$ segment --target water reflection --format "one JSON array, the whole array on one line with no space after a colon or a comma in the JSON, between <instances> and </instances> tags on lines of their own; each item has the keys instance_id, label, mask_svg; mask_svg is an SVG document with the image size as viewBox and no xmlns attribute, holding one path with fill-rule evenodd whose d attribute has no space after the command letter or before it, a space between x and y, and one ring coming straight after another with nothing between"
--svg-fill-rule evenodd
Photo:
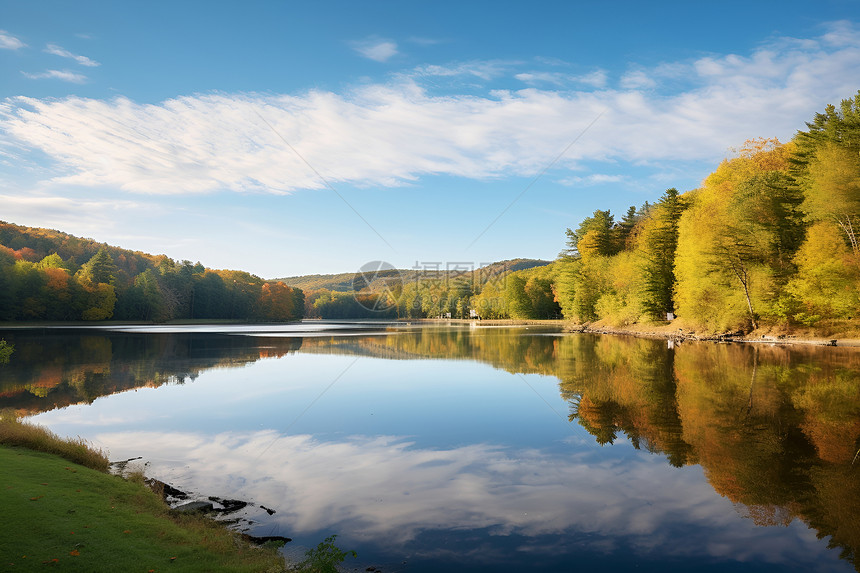
<instances>
[{"instance_id":1,"label":"water reflection","mask_svg":"<svg viewBox=\"0 0 860 573\"><path fill-rule=\"evenodd\" d=\"M655 457L605 459L599 451L579 451L565 456L533 449L520 449L478 444L449 449L418 448L401 438L356 436L326 443L307 435L283 436L275 432L227 433L211 437L188 433L138 433L98 436L107 442L121 442L139 453L184 461L184 467L155 465L154 470L175 481L202 484L210 491L234 491L243 497L283 509L268 522L278 524L279 530L314 538L331 531L351 532L350 538L363 547L382 544L439 556L446 548L422 546L421 537L429 531L483 532L485 547L493 550L482 559L516 559L517 552L538 552L549 537L575 540L583 556L635 550L643 559L694 557L700 560L756 560L787 565L796 560L805 562L822 551L813 534L800 525L778 532L739 521L730 503L713 495L696 467L677 472ZM519 541L511 548L511 536Z\"/></svg>"},{"instance_id":2,"label":"water reflection","mask_svg":"<svg viewBox=\"0 0 860 573\"><path fill-rule=\"evenodd\" d=\"M9 366L0 369L0 408L14 408L21 414L30 414L79 403L90 403L99 397L142 387L155 387L195 380L201 372L212 369L238 367L265 358L279 357L300 349L302 338L276 338L271 340L227 335L219 333L171 332L141 332L128 329L129 335L101 329L62 329L18 330L3 332L0 337L15 345L14 359Z\"/></svg>"},{"instance_id":3,"label":"water reflection","mask_svg":"<svg viewBox=\"0 0 860 573\"><path fill-rule=\"evenodd\" d=\"M348 337L315 325L312 332L235 328L228 332L104 331L0 332L17 347L14 362L0 371L0 405L30 414L140 387L160 387L157 396L170 396L168 406L152 395L135 395L40 415L45 424L109 444L115 454L144 455L160 475L223 496L242 496L282 508L266 525L310 539L335 530L380 558L409 553L412 571L440 566L446 559L515 569L544 560L546 569L561 568L571 550L595 566L649 565L680 569L695 565L818 570L841 570L855 562L860 539L860 482L855 465L860 439L860 353L850 349L689 343L670 349L660 340L558 333L539 329L406 328L370 325ZM159 425L115 417L126 407L145 418L160 417ZM190 396L207 406L197 414L186 407ZM549 412L547 406L570 417L568 429ZM223 408L248 409L256 414L223 413ZM344 371L356 356L368 360ZM95 421L102 427L79 431ZM342 374L335 391L325 393Z\"/></svg>"}]
</instances>

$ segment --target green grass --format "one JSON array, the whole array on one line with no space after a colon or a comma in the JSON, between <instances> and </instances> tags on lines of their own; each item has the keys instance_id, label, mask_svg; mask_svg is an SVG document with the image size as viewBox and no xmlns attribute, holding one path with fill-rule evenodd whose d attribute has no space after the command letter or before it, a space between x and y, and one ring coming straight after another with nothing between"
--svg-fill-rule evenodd
<instances>
[{"instance_id":1,"label":"green grass","mask_svg":"<svg viewBox=\"0 0 860 573\"><path fill-rule=\"evenodd\" d=\"M273 549L252 547L221 525L201 517L173 515L158 496L143 485L73 463L54 455L3 445L0 449L0 505L3 517L3 533L0 537L0 571L28 571L50 567L56 570L98 572L131 571L152 572L169 571L195 572L214 571L259 572L284 570L283 558Z\"/></svg>"},{"instance_id":2,"label":"green grass","mask_svg":"<svg viewBox=\"0 0 860 573\"><path fill-rule=\"evenodd\" d=\"M0 414L0 444L23 447L34 450L58 455L72 462L103 472L108 472L109 461L106 453L89 445L83 438L69 439L61 438L46 428L19 420L13 410L2 410Z\"/></svg>"},{"instance_id":3,"label":"green grass","mask_svg":"<svg viewBox=\"0 0 860 573\"><path fill-rule=\"evenodd\" d=\"M107 453L94 448L81 438L65 439L42 427L19 420L12 410L0 411L0 516L3 526L0 536L0 572L41 570L47 567L63 571L109 572L122 571L159 572L283 572L289 569L276 546L269 544L261 548L251 545L238 534L203 516L171 512L158 495L146 486L142 473L132 473L126 478L109 474ZM307 552L303 562L291 565L289 570L297 573L332 573L347 556L356 557L355 551L343 551L334 545L334 535Z\"/></svg>"}]
</instances>

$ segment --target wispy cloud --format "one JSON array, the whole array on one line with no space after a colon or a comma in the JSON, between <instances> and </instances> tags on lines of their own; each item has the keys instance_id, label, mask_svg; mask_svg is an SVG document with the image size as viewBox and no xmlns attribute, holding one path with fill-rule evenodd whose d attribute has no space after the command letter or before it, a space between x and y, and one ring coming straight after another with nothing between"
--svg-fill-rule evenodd
<instances>
[{"instance_id":1,"label":"wispy cloud","mask_svg":"<svg viewBox=\"0 0 860 573\"><path fill-rule=\"evenodd\" d=\"M426 65L417 67L403 76L417 79L429 77L455 77L460 76L475 77L487 81L497 78L507 73L515 66L517 62L497 60L483 60L479 61L458 62L445 65Z\"/></svg>"},{"instance_id":2,"label":"wispy cloud","mask_svg":"<svg viewBox=\"0 0 860 573\"><path fill-rule=\"evenodd\" d=\"M378 38L368 38L368 39L351 43L353 49L366 58L379 62L385 62L394 56L398 54L398 48L396 43L392 41Z\"/></svg>"},{"instance_id":3,"label":"wispy cloud","mask_svg":"<svg viewBox=\"0 0 860 573\"><path fill-rule=\"evenodd\" d=\"M140 213L150 208L141 202L115 198L97 199L85 199L52 195L43 195L37 194L27 195L17 192L13 194L0 194L0 202L3 206L3 219L25 225L29 224L61 229L84 236L100 236L115 229L116 225L116 212L131 211Z\"/></svg>"},{"instance_id":4,"label":"wispy cloud","mask_svg":"<svg viewBox=\"0 0 860 573\"><path fill-rule=\"evenodd\" d=\"M620 84L623 89L629 89L633 90L638 89L649 89L657 86L657 82L644 71L640 70L634 70L623 75L620 81Z\"/></svg>"},{"instance_id":5,"label":"wispy cloud","mask_svg":"<svg viewBox=\"0 0 860 573\"><path fill-rule=\"evenodd\" d=\"M515 75L515 78L523 82L532 85L547 84L552 84L560 86L569 84L571 80L570 76L567 74L552 72L523 72Z\"/></svg>"},{"instance_id":6,"label":"wispy cloud","mask_svg":"<svg viewBox=\"0 0 860 573\"><path fill-rule=\"evenodd\" d=\"M86 75L66 70L48 70L44 72L36 73L21 72L24 76L30 79L58 79L64 81L75 83L84 83L87 79Z\"/></svg>"},{"instance_id":7,"label":"wispy cloud","mask_svg":"<svg viewBox=\"0 0 860 573\"><path fill-rule=\"evenodd\" d=\"M623 182L629 179L627 176L614 174L615 175L605 174L593 174L586 176L573 176L562 179L558 182L567 186L590 186L611 183L618 183Z\"/></svg>"},{"instance_id":8,"label":"wispy cloud","mask_svg":"<svg viewBox=\"0 0 860 573\"><path fill-rule=\"evenodd\" d=\"M596 70L587 74L579 75L574 75L560 72L540 71L526 72L515 74L515 78L530 85L550 84L562 87L574 87L578 85L584 85L596 88L603 88L607 85L608 75L605 70Z\"/></svg>"},{"instance_id":9,"label":"wispy cloud","mask_svg":"<svg viewBox=\"0 0 860 573\"><path fill-rule=\"evenodd\" d=\"M19 49L26 46L22 41L3 30L0 30L0 49L18 50Z\"/></svg>"},{"instance_id":10,"label":"wispy cloud","mask_svg":"<svg viewBox=\"0 0 860 573\"><path fill-rule=\"evenodd\" d=\"M598 88L602 88L606 86L608 78L608 73L604 70L595 70L595 71L575 77L575 81Z\"/></svg>"},{"instance_id":11,"label":"wispy cloud","mask_svg":"<svg viewBox=\"0 0 860 573\"><path fill-rule=\"evenodd\" d=\"M0 130L21 148L37 149L51 157L64 172L57 182L110 187L145 193L195 193L219 190L281 192L321 187L320 179L285 146L260 117L266 121L329 181L361 185L401 185L428 174L483 178L534 174L602 111L600 123L553 168L562 172L589 162L719 161L727 149L755 136L777 136L786 140L822 107L857 93L856 72L860 63L860 32L841 25L818 39L779 39L747 55L713 55L691 62L671 62L640 70L642 75L617 88L548 90L532 87L516 91L486 90L482 93L434 93L429 90L442 75L489 78L512 73L514 62L471 62L440 66L426 66L384 84L365 85L344 93L314 91L298 95L220 94L185 96L149 106L121 98L107 101L72 97L58 100L15 98L0 107ZM661 80L683 77L684 89L670 93L661 92ZM83 82L83 75L52 71L39 76ZM593 81L598 86L606 77L598 72Z\"/></svg>"},{"instance_id":12,"label":"wispy cloud","mask_svg":"<svg viewBox=\"0 0 860 573\"><path fill-rule=\"evenodd\" d=\"M422 46L429 46L441 44L447 42L447 40L434 38L423 37L419 37L413 36L408 39L408 41L414 44Z\"/></svg>"},{"instance_id":13,"label":"wispy cloud","mask_svg":"<svg viewBox=\"0 0 860 573\"><path fill-rule=\"evenodd\" d=\"M47 53L58 56L75 60L80 65L91 67L96 67L101 64L85 56L74 54L59 46L54 44L48 44L44 51Z\"/></svg>"}]
</instances>

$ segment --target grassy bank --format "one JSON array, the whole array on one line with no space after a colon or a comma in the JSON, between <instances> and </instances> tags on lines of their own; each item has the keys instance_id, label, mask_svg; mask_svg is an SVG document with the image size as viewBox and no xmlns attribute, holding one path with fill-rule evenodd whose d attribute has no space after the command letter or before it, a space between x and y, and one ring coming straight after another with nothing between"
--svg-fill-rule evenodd
<instances>
[{"instance_id":1,"label":"grassy bank","mask_svg":"<svg viewBox=\"0 0 860 573\"><path fill-rule=\"evenodd\" d=\"M67 571L137 571L148 572L169 571L195 572L214 571L245 572L284 571L284 560L276 549L252 547L237 534L206 518L172 513L157 495L139 481L130 481L106 473L107 459L102 452L89 450L81 440L64 440L39 427L17 421L7 413L0 416L0 484L0 505L3 509L4 532L0 540L0 571L28 571L48 566ZM69 461L70 456L81 463Z\"/></svg>"}]
</instances>

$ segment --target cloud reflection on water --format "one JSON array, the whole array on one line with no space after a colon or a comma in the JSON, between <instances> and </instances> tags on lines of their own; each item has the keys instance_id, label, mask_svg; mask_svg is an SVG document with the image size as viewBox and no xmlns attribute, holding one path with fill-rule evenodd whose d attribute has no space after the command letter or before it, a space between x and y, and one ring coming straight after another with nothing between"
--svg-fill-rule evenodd
<instances>
[{"instance_id":1,"label":"cloud reflection on water","mask_svg":"<svg viewBox=\"0 0 860 573\"><path fill-rule=\"evenodd\" d=\"M844 569L805 526L797 520L786 529L756 527L751 520L740 519L730 501L714 496L699 467L671 468L660 456L644 455L609 460L592 450L563 453L475 444L449 449L416 448L412 442L396 436L353 436L340 441L321 441L309 435L284 436L273 431L224 432L213 435L172 432L124 432L99 434L97 440L123 456L141 455L150 462L148 473L175 485L209 495L243 498L278 510L270 522L289 535L311 535L323 530L340 532L364 543L407 546L429 530L463 531L484 529L494 536L522 536L534 539L535 547L527 542L516 551L537 551L548 542L546 536L565 536L556 551L567 552L577 546L601 553L617 551L621 542L640 555L678 556L778 563L816 560L816 566ZM422 546L422 553L435 550Z\"/></svg>"}]
</instances>

